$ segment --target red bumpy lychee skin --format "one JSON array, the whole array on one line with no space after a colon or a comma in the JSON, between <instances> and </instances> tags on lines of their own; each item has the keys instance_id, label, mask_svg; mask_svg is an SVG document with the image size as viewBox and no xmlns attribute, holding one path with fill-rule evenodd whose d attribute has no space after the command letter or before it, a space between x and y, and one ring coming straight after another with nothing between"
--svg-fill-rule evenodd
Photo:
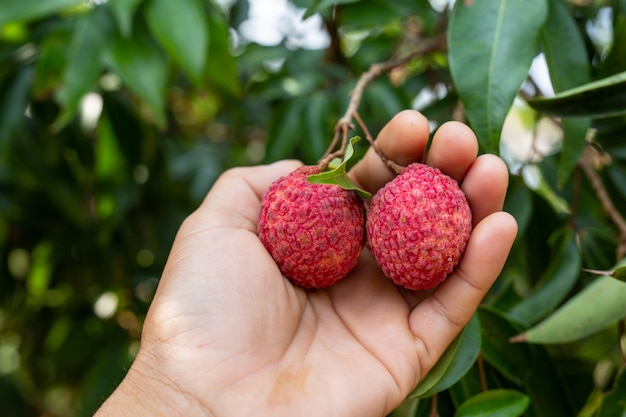
<instances>
[{"instance_id":1,"label":"red bumpy lychee skin","mask_svg":"<svg viewBox=\"0 0 626 417\"><path fill-rule=\"evenodd\" d=\"M365 217L363 202L353 191L347 191L336 185L316 184L306 181L309 175L320 173L316 166L304 166L273 183L262 198L258 226L258 236L275 261L283 275L296 284L306 288L326 288L346 276L355 265L365 244L365 235L364 231Z\"/></svg>"},{"instance_id":2,"label":"red bumpy lychee skin","mask_svg":"<svg viewBox=\"0 0 626 417\"><path fill-rule=\"evenodd\" d=\"M415 163L411 165L376 193L372 199L366 224L367 238L371 251L386 276L392 279L395 284L414 290L428 289L437 286L451 273L461 258L471 231L471 211L464 194L455 180L441 173L438 169Z\"/></svg>"}]
</instances>

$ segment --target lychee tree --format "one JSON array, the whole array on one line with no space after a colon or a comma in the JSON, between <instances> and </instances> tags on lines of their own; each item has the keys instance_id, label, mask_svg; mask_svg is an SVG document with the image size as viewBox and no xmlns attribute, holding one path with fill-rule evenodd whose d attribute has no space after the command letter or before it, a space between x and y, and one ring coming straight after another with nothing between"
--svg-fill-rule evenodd
<instances>
[{"instance_id":1,"label":"lychee tree","mask_svg":"<svg viewBox=\"0 0 626 417\"><path fill-rule=\"evenodd\" d=\"M431 122L433 132L448 119L466 122L477 133L481 152L497 154L507 162L511 176L505 208L518 219L519 233L504 270L472 320L405 402L391 414L398 417L497 415L618 417L626 412L626 282L626 0L458 0L454 2L419 0L289 0L296 17L284 18L278 41L262 43L246 37L245 22L249 23L252 0L23 0L0 2L0 402L0 416L89 416L121 379L137 350L142 323L178 224L198 204L218 174L228 167L296 158L323 171L313 182L332 182L351 189L344 172L361 157L383 125L401 109L418 108ZM294 21L317 22L325 41L312 48ZM404 169L380 154L392 171Z\"/></svg>"}]
</instances>

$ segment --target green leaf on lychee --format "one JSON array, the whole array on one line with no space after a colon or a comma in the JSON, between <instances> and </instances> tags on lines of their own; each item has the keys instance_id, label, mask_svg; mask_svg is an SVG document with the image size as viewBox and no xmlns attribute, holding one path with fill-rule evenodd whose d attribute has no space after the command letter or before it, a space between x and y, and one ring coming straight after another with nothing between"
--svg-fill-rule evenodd
<instances>
[{"instance_id":1,"label":"green leaf on lychee","mask_svg":"<svg viewBox=\"0 0 626 417\"><path fill-rule=\"evenodd\" d=\"M365 199L372 197L370 193L360 188L351 180L347 174L347 163L354 155L354 150L353 146L361 137L356 136L351 138L346 148L343 160L336 158L329 163L328 170L320 173L308 176L307 181L318 184L327 184L336 185L346 190L350 190L355 191L360 198Z\"/></svg>"}]
</instances>

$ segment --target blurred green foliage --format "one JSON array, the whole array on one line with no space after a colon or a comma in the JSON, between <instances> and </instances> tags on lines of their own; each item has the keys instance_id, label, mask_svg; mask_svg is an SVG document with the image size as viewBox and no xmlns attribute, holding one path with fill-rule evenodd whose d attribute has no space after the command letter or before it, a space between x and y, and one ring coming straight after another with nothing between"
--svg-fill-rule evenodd
<instances>
[{"instance_id":1,"label":"blurred green foliage","mask_svg":"<svg viewBox=\"0 0 626 417\"><path fill-rule=\"evenodd\" d=\"M589 305L577 300L593 297L595 277L580 268L612 270L626 254L625 229L619 222L626 214L626 112L623 88L626 63L626 0L533 1L459 0L453 10L425 0L290 1L292 17L282 19L282 40L268 45L245 37L242 24L250 18L248 0L217 3L209 0L0 0L0 416L90 416L120 381L137 352L142 323L180 221L197 206L219 174L227 168L295 157L312 164L325 152L338 119L344 114L357 79L374 63L409 55L423 39L446 35L447 42L376 79L365 89L358 113L375 133L400 109L418 108L437 126L453 118L467 121L476 130L482 150L501 154L513 172L505 209L517 217L521 230L504 271L477 314L428 379L393 415L427 417L435 405L440 416L469 415L485 408L499 416L615 416L626 411L624 299L615 295ZM527 342L543 320L558 328L569 326L585 313L604 319L597 328L574 329L567 344L556 340L512 344L510 339L529 329ZM529 77L530 62L541 52L557 98L544 100L540 77ZM324 44L311 49L295 24L306 13L318 21ZM562 305L581 313L577 316L558 314ZM365 151L365 141L356 144L356 155Z\"/></svg>"}]
</instances>

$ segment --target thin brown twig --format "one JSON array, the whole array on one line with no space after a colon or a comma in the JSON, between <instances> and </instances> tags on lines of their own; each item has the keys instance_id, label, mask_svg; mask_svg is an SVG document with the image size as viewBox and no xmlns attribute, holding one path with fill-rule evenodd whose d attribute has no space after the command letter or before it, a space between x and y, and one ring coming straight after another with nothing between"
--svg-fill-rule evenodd
<instances>
[{"instance_id":1,"label":"thin brown twig","mask_svg":"<svg viewBox=\"0 0 626 417\"><path fill-rule=\"evenodd\" d=\"M351 97L344 115L337 122L333 139L328 149L319 162L320 169L324 170L333 158L342 156L345 151L349 131L354 128L353 121L355 115L361 102L365 89L374 79L387 72L395 68L405 64L419 57L436 50L445 49L446 45L446 36L445 32L431 38L425 39L419 44L415 51L405 56L387 61L373 64L360 77L351 93ZM342 138L342 149L335 150L339 142Z\"/></svg>"},{"instance_id":2,"label":"thin brown twig","mask_svg":"<svg viewBox=\"0 0 626 417\"><path fill-rule=\"evenodd\" d=\"M477 359L477 365L478 367L481 386L481 390L484 392L488 390L488 387L486 374L484 366L484 362L482 354L479 354L478 358Z\"/></svg>"},{"instance_id":3,"label":"thin brown twig","mask_svg":"<svg viewBox=\"0 0 626 417\"><path fill-rule=\"evenodd\" d=\"M593 189L605 211L618 230L619 234L619 243L616 251L617 261L620 261L626 254L626 221L615 206L609 194L600 177L587 158L585 155L579 160L579 165L587 177Z\"/></svg>"},{"instance_id":4,"label":"thin brown twig","mask_svg":"<svg viewBox=\"0 0 626 417\"><path fill-rule=\"evenodd\" d=\"M431 410L429 414L429 417L439 417L438 408L438 397L436 393L431 397Z\"/></svg>"},{"instance_id":5,"label":"thin brown twig","mask_svg":"<svg viewBox=\"0 0 626 417\"><path fill-rule=\"evenodd\" d=\"M404 167L394 161L389 159L380 151L366 125L360 116L358 112L354 112L353 116L359 126L364 133L366 139L370 145L375 151L384 164L391 170L398 174L402 171Z\"/></svg>"}]
</instances>

